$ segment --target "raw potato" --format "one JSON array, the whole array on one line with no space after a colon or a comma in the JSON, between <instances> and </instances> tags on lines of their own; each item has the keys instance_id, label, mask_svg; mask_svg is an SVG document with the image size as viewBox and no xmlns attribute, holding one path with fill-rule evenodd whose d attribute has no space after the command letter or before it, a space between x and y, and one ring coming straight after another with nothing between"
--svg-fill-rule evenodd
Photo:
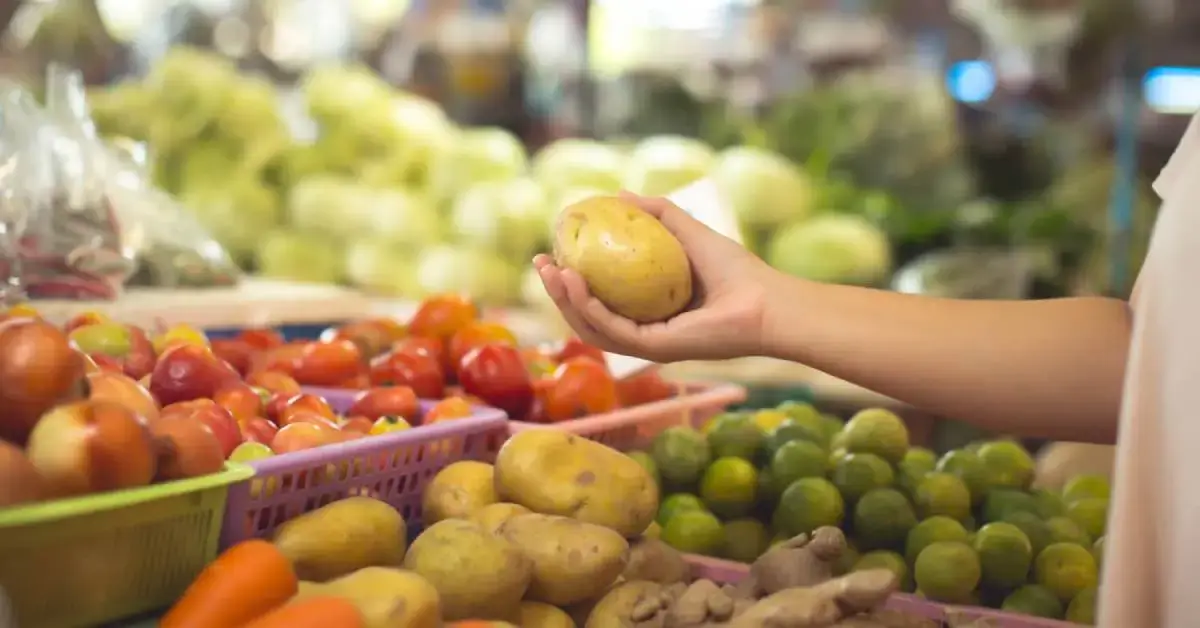
<instances>
[{"instance_id":1,"label":"raw potato","mask_svg":"<svg viewBox=\"0 0 1200 628\"><path fill-rule=\"evenodd\" d=\"M442 616L438 592L427 580L412 572L399 569L376 567L368 567L324 584L302 583L296 598L303 599L308 597L329 595L347 600L354 604L363 616L366 628L440 628Z\"/></svg>"},{"instance_id":2,"label":"raw potato","mask_svg":"<svg viewBox=\"0 0 1200 628\"><path fill-rule=\"evenodd\" d=\"M610 529L564 517L536 514L513 517L500 527L499 535L515 544L533 563L533 574L527 594L528 599L564 606L598 597L624 570L628 545L622 536Z\"/></svg>"},{"instance_id":3,"label":"raw potato","mask_svg":"<svg viewBox=\"0 0 1200 628\"><path fill-rule=\"evenodd\" d=\"M661 585L651 582L639 581L625 583L613 589L595 604L586 621L584 628L628 628L635 623L631 619L634 609L642 605L659 603L664 597L664 589Z\"/></svg>"},{"instance_id":4,"label":"raw potato","mask_svg":"<svg viewBox=\"0 0 1200 628\"><path fill-rule=\"evenodd\" d=\"M557 266L577 271L586 282L592 294L617 314L641 323L664 321L681 312L692 299L693 292L690 262L681 244L661 222L632 203L613 197L592 197L564 208L559 215L554 238L554 256Z\"/></svg>"},{"instance_id":5,"label":"raw potato","mask_svg":"<svg viewBox=\"0 0 1200 628\"><path fill-rule=\"evenodd\" d=\"M666 585L691 581L691 568L684 558L682 553L658 539L642 537L633 541L630 545L627 564L622 576L627 581L648 581Z\"/></svg>"},{"instance_id":6,"label":"raw potato","mask_svg":"<svg viewBox=\"0 0 1200 628\"><path fill-rule=\"evenodd\" d=\"M329 504L285 523L275 532L274 543L292 562L297 575L301 580L324 582L370 566L397 567L404 561L407 530L402 516L390 504L367 497L349 497Z\"/></svg>"},{"instance_id":7,"label":"raw potato","mask_svg":"<svg viewBox=\"0 0 1200 628\"><path fill-rule=\"evenodd\" d=\"M521 628L576 628L576 624L566 612L552 605L533 601L524 601L520 603L517 625Z\"/></svg>"},{"instance_id":8,"label":"raw potato","mask_svg":"<svg viewBox=\"0 0 1200 628\"><path fill-rule=\"evenodd\" d=\"M537 513L560 515L611 528L627 538L634 537L646 530L655 517L659 500L657 484L645 469L631 458L602 444L558 430L540 429L521 432L509 439L500 449L495 464L495 488L500 499L521 505Z\"/></svg>"},{"instance_id":9,"label":"raw potato","mask_svg":"<svg viewBox=\"0 0 1200 628\"><path fill-rule=\"evenodd\" d=\"M494 487L494 474L492 465L475 461L460 461L449 465L437 473L425 489L422 504L422 517L424 525L428 526L445 519L454 518L467 518L482 508L498 501Z\"/></svg>"},{"instance_id":10,"label":"raw potato","mask_svg":"<svg viewBox=\"0 0 1200 628\"><path fill-rule=\"evenodd\" d=\"M411 544L403 566L427 579L440 594L443 617L448 621L478 619L510 621L515 618L519 604L529 586L532 575L532 563L517 546L503 537L491 534L473 522L460 519L447 519L430 526Z\"/></svg>"},{"instance_id":11,"label":"raw potato","mask_svg":"<svg viewBox=\"0 0 1200 628\"><path fill-rule=\"evenodd\" d=\"M470 520L478 524L490 533L496 533L503 523L516 516L526 514L532 514L530 510L517 504L501 502L483 507L471 515Z\"/></svg>"}]
</instances>

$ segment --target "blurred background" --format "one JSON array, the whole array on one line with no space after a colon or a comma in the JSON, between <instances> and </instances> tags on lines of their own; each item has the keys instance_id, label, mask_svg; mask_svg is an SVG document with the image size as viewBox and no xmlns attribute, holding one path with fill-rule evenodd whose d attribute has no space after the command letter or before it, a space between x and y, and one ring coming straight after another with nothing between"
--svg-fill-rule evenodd
<instances>
[{"instance_id":1,"label":"blurred background","mask_svg":"<svg viewBox=\"0 0 1200 628\"><path fill-rule=\"evenodd\" d=\"M554 214L573 198L621 189L663 195L705 177L714 183L749 247L786 273L822 280L966 297L1017 298L1128 291L1142 258L1157 204L1149 188L1200 101L1200 4L1157 0L365 0L3 0L0 5L5 90L0 148L25 158L46 145L56 164L81 163L74 175L57 170L51 192L20 205L8 193L5 233L30 236L8 252L34 296L115 296L61 280L44 266L45 243L54 239L77 277L143 285L228 285L243 273L291 281L342 284L385 297L412 298L447 291L466 291L488 305L545 308L544 295L527 269L531 255L547 248ZM88 178L114 256L131 264L113 271L101 255L79 264L79 249L104 249L77 232L78 180ZM19 115L36 117L73 142L69 160L60 144L21 131ZM136 173L137 184L112 183Z\"/></svg>"}]
</instances>

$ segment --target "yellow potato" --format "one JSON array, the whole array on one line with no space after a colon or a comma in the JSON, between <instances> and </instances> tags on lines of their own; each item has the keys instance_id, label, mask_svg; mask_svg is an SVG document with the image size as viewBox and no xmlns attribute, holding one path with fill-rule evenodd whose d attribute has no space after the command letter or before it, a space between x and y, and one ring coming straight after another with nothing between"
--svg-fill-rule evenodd
<instances>
[{"instance_id":1,"label":"yellow potato","mask_svg":"<svg viewBox=\"0 0 1200 628\"><path fill-rule=\"evenodd\" d=\"M441 611L438 593L431 583L415 573L399 569L376 567L368 567L324 584L301 583L297 599L318 596L335 596L349 601L357 607L364 619L366 628L441 628Z\"/></svg>"},{"instance_id":2,"label":"yellow potato","mask_svg":"<svg viewBox=\"0 0 1200 628\"><path fill-rule=\"evenodd\" d=\"M517 625L521 628L576 628L576 624L566 612L554 606L540 602L524 601L520 603Z\"/></svg>"},{"instance_id":3,"label":"yellow potato","mask_svg":"<svg viewBox=\"0 0 1200 628\"><path fill-rule=\"evenodd\" d=\"M425 489L422 502L422 519L426 526L448 518L468 518L476 511L497 501L494 485L494 474L492 465L475 461L460 461L449 465L437 473Z\"/></svg>"},{"instance_id":4,"label":"yellow potato","mask_svg":"<svg viewBox=\"0 0 1200 628\"><path fill-rule=\"evenodd\" d=\"M516 516L524 514L531 514L531 511L523 506L516 504L501 502L482 507L473 513L468 519L478 524L486 530L492 533L496 532L504 522Z\"/></svg>"},{"instance_id":5,"label":"yellow potato","mask_svg":"<svg viewBox=\"0 0 1200 628\"><path fill-rule=\"evenodd\" d=\"M532 575L532 564L519 547L505 538L487 532L477 524L463 519L446 519L431 526L413 541L404 560L404 567L427 579L440 595L443 618L449 621L471 619L500 620L508 621L515 618L519 604L529 586Z\"/></svg>"},{"instance_id":6,"label":"yellow potato","mask_svg":"<svg viewBox=\"0 0 1200 628\"><path fill-rule=\"evenodd\" d=\"M602 444L563 431L547 429L524 431L510 438L499 451L495 464L495 486L500 500L519 504L537 513L565 516L613 529L625 537L634 537L646 530L655 517L659 499L657 485L645 468L629 457Z\"/></svg>"},{"instance_id":7,"label":"yellow potato","mask_svg":"<svg viewBox=\"0 0 1200 628\"><path fill-rule=\"evenodd\" d=\"M640 323L663 321L681 312L692 299L693 289L690 262L681 244L661 222L632 203L615 197L598 196L583 200L563 209L558 218L553 246L556 263L579 273L586 282L592 294L616 313Z\"/></svg>"},{"instance_id":8,"label":"yellow potato","mask_svg":"<svg viewBox=\"0 0 1200 628\"><path fill-rule=\"evenodd\" d=\"M635 581L625 583L614 588L605 595L595 604L587 618L584 628L626 628L633 623L630 616L634 608L644 600L661 597L663 593L663 587L657 583L642 581Z\"/></svg>"},{"instance_id":9,"label":"yellow potato","mask_svg":"<svg viewBox=\"0 0 1200 628\"><path fill-rule=\"evenodd\" d=\"M533 564L532 578L525 596L529 599L559 606L565 606L597 597L620 576L625 567L628 544L622 536L611 529L565 517L536 514L527 514L511 518L500 527L498 534L516 545Z\"/></svg>"}]
</instances>

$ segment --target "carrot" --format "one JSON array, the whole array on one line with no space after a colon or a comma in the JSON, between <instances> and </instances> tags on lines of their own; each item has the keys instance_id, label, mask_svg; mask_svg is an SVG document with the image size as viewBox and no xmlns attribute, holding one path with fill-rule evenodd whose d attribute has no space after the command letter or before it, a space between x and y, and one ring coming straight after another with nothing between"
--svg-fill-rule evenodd
<instances>
[{"instance_id":1,"label":"carrot","mask_svg":"<svg viewBox=\"0 0 1200 628\"><path fill-rule=\"evenodd\" d=\"M314 597L283 606L241 627L244 628L365 628L364 620L357 608L350 602L336 597Z\"/></svg>"},{"instance_id":2,"label":"carrot","mask_svg":"<svg viewBox=\"0 0 1200 628\"><path fill-rule=\"evenodd\" d=\"M235 628L253 620L284 604L297 592L298 582L290 561L271 543L259 539L240 543L230 548L205 568L161 621L160 628Z\"/></svg>"}]
</instances>

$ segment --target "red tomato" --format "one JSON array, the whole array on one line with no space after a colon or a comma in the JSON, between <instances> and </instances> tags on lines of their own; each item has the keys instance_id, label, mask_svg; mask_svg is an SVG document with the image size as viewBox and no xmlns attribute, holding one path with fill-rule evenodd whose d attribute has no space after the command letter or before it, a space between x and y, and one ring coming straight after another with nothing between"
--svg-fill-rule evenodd
<instances>
[{"instance_id":1,"label":"red tomato","mask_svg":"<svg viewBox=\"0 0 1200 628\"><path fill-rule=\"evenodd\" d=\"M250 373L246 378L246 383L252 386L261 388L271 392L287 393L289 396L301 393L301 388L298 382L288 374L277 371L266 370Z\"/></svg>"},{"instance_id":2,"label":"red tomato","mask_svg":"<svg viewBox=\"0 0 1200 628\"><path fill-rule=\"evenodd\" d=\"M241 429L245 440L261 443L269 446L278 430L276 426L265 418L254 418L242 424Z\"/></svg>"},{"instance_id":3,"label":"red tomato","mask_svg":"<svg viewBox=\"0 0 1200 628\"><path fill-rule=\"evenodd\" d=\"M553 384L547 392L545 398L545 408L547 419L552 422L556 422L610 412L618 407L617 385L605 366L588 357L580 356L569 359L558 367L553 377Z\"/></svg>"},{"instance_id":4,"label":"red tomato","mask_svg":"<svg viewBox=\"0 0 1200 628\"><path fill-rule=\"evenodd\" d=\"M261 352L253 356L249 368L249 374L265 371L278 372L293 377L303 353L309 342L293 342L262 350Z\"/></svg>"},{"instance_id":5,"label":"red tomato","mask_svg":"<svg viewBox=\"0 0 1200 628\"><path fill-rule=\"evenodd\" d=\"M208 426L222 446L223 454L226 458L243 442L242 432L237 422L229 412L208 398L189 401L180 402L164 407L159 420L190 420L199 421Z\"/></svg>"},{"instance_id":6,"label":"red tomato","mask_svg":"<svg viewBox=\"0 0 1200 628\"><path fill-rule=\"evenodd\" d=\"M392 349L394 351L412 352L429 356L434 358L441 362L443 355L446 351L445 343L438 338L418 336L410 336L393 344Z\"/></svg>"},{"instance_id":7,"label":"red tomato","mask_svg":"<svg viewBox=\"0 0 1200 628\"><path fill-rule=\"evenodd\" d=\"M629 407L659 401L670 398L677 394L674 386L662 378L656 370L646 370L617 382L618 397L622 406Z\"/></svg>"},{"instance_id":8,"label":"red tomato","mask_svg":"<svg viewBox=\"0 0 1200 628\"><path fill-rule=\"evenodd\" d=\"M404 326L397 322L389 319L371 319L351 323L339 327L326 329L321 335L320 339L325 342L342 339L349 340L357 345L362 355L367 358L373 357L385 351L395 342L405 337L406 333Z\"/></svg>"},{"instance_id":9,"label":"red tomato","mask_svg":"<svg viewBox=\"0 0 1200 628\"><path fill-rule=\"evenodd\" d=\"M466 297L451 294L431 297L422 302L409 323L409 331L412 335L435 338L446 341L461 328L478 319L479 313L475 304Z\"/></svg>"},{"instance_id":10,"label":"red tomato","mask_svg":"<svg viewBox=\"0 0 1200 628\"><path fill-rule=\"evenodd\" d=\"M212 398L216 403L227 410L240 423L261 416L263 412L263 402L261 396L250 386L241 382L235 382L218 389Z\"/></svg>"},{"instance_id":11,"label":"red tomato","mask_svg":"<svg viewBox=\"0 0 1200 628\"><path fill-rule=\"evenodd\" d=\"M264 410L266 418L278 424L285 408L289 400L297 395L294 393L281 391L271 393L270 397L264 405Z\"/></svg>"},{"instance_id":12,"label":"red tomato","mask_svg":"<svg viewBox=\"0 0 1200 628\"><path fill-rule=\"evenodd\" d=\"M386 415L403 417L411 423L417 416L419 406L417 397L412 388L405 386L388 386L372 388L359 393L346 413L347 415L364 417L374 420Z\"/></svg>"},{"instance_id":13,"label":"red tomato","mask_svg":"<svg viewBox=\"0 0 1200 628\"><path fill-rule=\"evenodd\" d=\"M240 340L219 338L210 342L212 352L218 357L233 367L240 374L245 375L249 370L253 357L257 350L250 345Z\"/></svg>"},{"instance_id":14,"label":"red tomato","mask_svg":"<svg viewBox=\"0 0 1200 628\"><path fill-rule=\"evenodd\" d=\"M273 329L247 329L242 331L237 337L237 339L258 350L266 350L281 346L285 344L285 338L279 333Z\"/></svg>"},{"instance_id":15,"label":"red tomato","mask_svg":"<svg viewBox=\"0 0 1200 628\"><path fill-rule=\"evenodd\" d=\"M534 402L527 418L528 422L541 423L550 423L549 419L546 413L546 407L545 403L547 394L554 384L554 378L548 374L533 374Z\"/></svg>"},{"instance_id":16,"label":"red tomato","mask_svg":"<svg viewBox=\"0 0 1200 628\"><path fill-rule=\"evenodd\" d=\"M533 405L534 393L531 379L517 348L505 344L491 343L474 349L465 356L458 371L461 385L466 393L477 397L487 404L505 411L512 420L524 420Z\"/></svg>"},{"instance_id":17,"label":"red tomato","mask_svg":"<svg viewBox=\"0 0 1200 628\"><path fill-rule=\"evenodd\" d=\"M301 385L318 386L333 386L350 379L365 370L362 354L354 342L344 339L308 343L302 350L295 363L292 375Z\"/></svg>"},{"instance_id":18,"label":"red tomato","mask_svg":"<svg viewBox=\"0 0 1200 628\"><path fill-rule=\"evenodd\" d=\"M455 373L464 356L473 349L488 344L497 343L517 347L517 340L514 334L505 326L495 322L475 321L463 327L451 337L446 355L447 361L442 364L450 369L447 373Z\"/></svg>"},{"instance_id":19,"label":"red tomato","mask_svg":"<svg viewBox=\"0 0 1200 628\"><path fill-rule=\"evenodd\" d=\"M286 415L288 416L287 423L283 426L292 425L298 423L309 423L319 425L325 428L336 430L340 430L338 423L330 418L309 410L299 410Z\"/></svg>"},{"instance_id":20,"label":"red tomato","mask_svg":"<svg viewBox=\"0 0 1200 628\"><path fill-rule=\"evenodd\" d=\"M553 358L540 348L523 348L521 351L522 358L531 376L536 380L542 377L552 375L557 366Z\"/></svg>"},{"instance_id":21,"label":"red tomato","mask_svg":"<svg viewBox=\"0 0 1200 628\"><path fill-rule=\"evenodd\" d=\"M370 368L370 381L373 386L406 386L412 389L419 398L436 399L443 397L445 386L445 379L441 366L433 357L413 352L391 351L373 359Z\"/></svg>"},{"instance_id":22,"label":"red tomato","mask_svg":"<svg viewBox=\"0 0 1200 628\"><path fill-rule=\"evenodd\" d=\"M570 337L557 352L554 358L557 363L561 364L575 357L587 357L597 361L603 365L608 365L602 350L584 342L577 337Z\"/></svg>"},{"instance_id":23,"label":"red tomato","mask_svg":"<svg viewBox=\"0 0 1200 628\"><path fill-rule=\"evenodd\" d=\"M443 421L465 418L471 417L472 409L470 402L464 398L455 396L456 397L448 397L435 404L423 418L422 424L428 425Z\"/></svg>"},{"instance_id":24,"label":"red tomato","mask_svg":"<svg viewBox=\"0 0 1200 628\"><path fill-rule=\"evenodd\" d=\"M314 394L301 393L288 399L280 411L276 423L282 427L293 422L295 415L306 412L316 414L332 421L336 415L326 400Z\"/></svg>"},{"instance_id":25,"label":"red tomato","mask_svg":"<svg viewBox=\"0 0 1200 628\"><path fill-rule=\"evenodd\" d=\"M368 435L374 425L374 420L361 416L351 416L343 421L340 427L341 431L346 434L353 434Z\"/></svg>"}]
</instances>

